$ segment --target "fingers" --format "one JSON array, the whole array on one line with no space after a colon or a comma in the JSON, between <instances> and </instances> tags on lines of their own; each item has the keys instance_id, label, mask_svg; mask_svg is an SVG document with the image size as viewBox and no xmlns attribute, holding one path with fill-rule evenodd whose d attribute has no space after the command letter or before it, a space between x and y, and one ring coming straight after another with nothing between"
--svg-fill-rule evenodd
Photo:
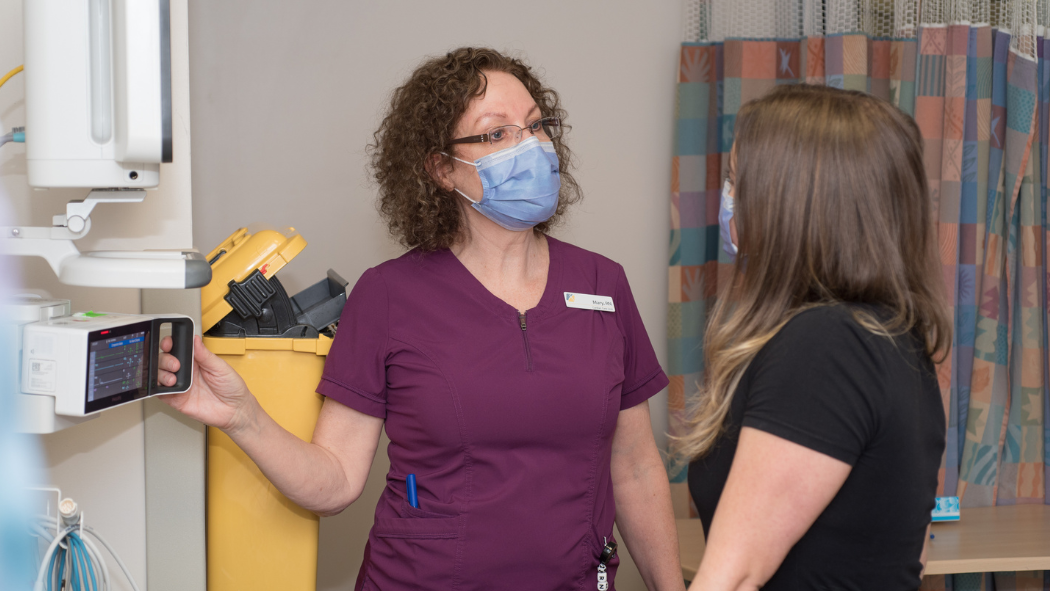
<instances>
[{"instance_id":1,"label":"fingers","mask_svg":"<svg viewBox=\"0 0 1050 591\"><path fill-rule=\"evenodd\" d=\"M164 372L163 371L158 373L158 381L161 385L170 387L175 385L177 381L177 377L174 373Z\"/></svg>"},{"instance_id":2,"label":"fingers","mask_svg":"<svg viewBox=\"0 0 1050 591\"><path fill-rule=\"evenodd\" d=\"M220 371L228 364L205 347L200 336L194 336L194 359L200 369L203 371L213 372Z\"/></svg>"},{"instance_id":3,"label":"fingers","mask_svg":"<svg viewBox=\"0 0 1050 591\"><path fill-rule=\"evenodd\" d=\"M178 371L181 367L181 362L175 357L167 353L161 353L158 357L158 368L161 370L171 372L173 373Z\"/></svg>"},{"instance_id":4,"label":"fingers","mask_svg":"<svg viewBox=\"0 0 1050 591\"><path fill-rule=\"evenodd\" d=\"M158 384L165 386L172 386L176 384L177 380L175 373L178 372L182 365L181 361L176 357L169 353L172 348L173 344L171 337L164 337L161 341L161 352L158 357ZM213 354L204 347L201 338L194 335L194 358L197 362L198 366L205 365L210 361L209 357L217 359Z\"/></svg>"},{"instance_id":5,"label":"fingers","mask_svg":"<svg viewBox=\"0 0 1050 591\"><path fill-rule=\"evenodd\" d=\"M174 386L178 380L174 374L181 368L181 362L175 357L170 354L173 344L173 339L169 336L164 336L160 342L160 352L158 356L158 375L157 382L162 386Z\"/></svg>"},{"instance_id":6,"label":"fingers","mask_svg":"<svg viewBox=\"0 0 1050 591\"><path fill-rule=\"evenodd\" d=\"M167 353L161 353L156 360L156 368L158 368L158 372L156 372L156 382L164 386L173 386L177 380L174 375L183 364L174 356ZM171 351L171 339L167 337L161 341L161 351ZM167 340L167 349L165 349L165 339Z\"/></svg>"},{"instance_id":7,"label":"fingers","mask_svg":"<svg viewBox=\"0 0 1050 591\"><path fill-rule=\"evenodd\" d=\"M158 383L163 386L173 386L177 381L177 377L173 374L181 368L181 362L175 357L167 352L172 349L172 341L170 337L166 337L161 340L161 352L158 356Z\"/></svg>"},{"instance_id":8,"label":"fingers","mask_svg":"<svg viewBox=\"0 0 1050 591\"><path fill-rule=\"evenodd\" d=\"M163 367L163 359L159 365L160 365L157 377L158 384L162 386L173 386L177 382L177 378L174 372L175 370L169 370Z\"/></svg>"}]
</instances>

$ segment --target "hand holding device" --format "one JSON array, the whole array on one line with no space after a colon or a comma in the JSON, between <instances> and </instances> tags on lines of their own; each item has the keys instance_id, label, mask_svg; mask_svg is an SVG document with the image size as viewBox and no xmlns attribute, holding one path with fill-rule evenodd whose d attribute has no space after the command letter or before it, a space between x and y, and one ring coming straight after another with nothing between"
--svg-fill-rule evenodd
<instances>
[{"instance_id":1,"label":"hand holding device","mask_svg":"<svg viewBox=\"0 0 1050 591\"><path fill-rule=\"evenodd\" d=\"M185 392L162 396L162 400L177 410L208 425L227 431L239 429L246 424L255 400L241 377L229 364L207 349L198 335L192 341L194 365L192 386ZM173 340L166 336L160 343L157 380L160 385L171 386L176 382L176 374L182 366L178 358L172 354Z\"/></svg>"}]
</instances>

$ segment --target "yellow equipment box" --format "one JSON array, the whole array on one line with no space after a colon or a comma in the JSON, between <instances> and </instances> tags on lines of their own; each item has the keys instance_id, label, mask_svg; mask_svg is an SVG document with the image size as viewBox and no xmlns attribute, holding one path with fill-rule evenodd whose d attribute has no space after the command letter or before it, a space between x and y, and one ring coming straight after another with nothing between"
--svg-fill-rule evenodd
<instances>
[{"instance_id":1,"label":"yellow equipment box","mask_svg":"<svg viewBox=\"0 0 1050 591\"><path fill-rule=\"evenodd\" d=\"M289 299L274 274L306 246L305 240L291 229L250 232L242 227L208 256L213 272L212 282L202 290L204 345L229 363L242 377L263 408L278 424L305 441L311 440L323 399L314 390L319 382L332 339L331 334L345 300L345 282L330 270L328 279ZM315 591L316 580L319 516L298 506L276 490L250 458L220 429L208 428L207 541L207 582L209 591L275 590L288 591ZM288 334L302 335L307 338L281 338Z\"/></svg>"},{"instance_id":2,"label":"yellow equipment box","mask_svg":"<svg viewBox=\"0 0 1050 591\"><path fill-rule=\"evenodd\" d=\"M273 487L254 463L220 429L208 428L207 550L209 591L271 590L292 591L314 591L316 587L319 519L317 515L296 505ZM244 379L264 410L284 428L305 441L311 441L323 397L315 392L332 340L324 335L316 339L220 338L204 337L205 346L232 365Z\"/></svg>"}]
</instances>

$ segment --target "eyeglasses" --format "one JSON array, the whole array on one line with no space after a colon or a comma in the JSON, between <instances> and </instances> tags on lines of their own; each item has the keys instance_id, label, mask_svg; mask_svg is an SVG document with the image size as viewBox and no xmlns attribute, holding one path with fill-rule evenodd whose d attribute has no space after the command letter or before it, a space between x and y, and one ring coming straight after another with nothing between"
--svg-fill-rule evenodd
<instances>
[{"instance_id":1,"label":"eyeglasses","mask_svg":"<svg viewBox=\"0 0 1050 591\"><path fill-rule=\"evenodd\" d=\"M487 143L498 146L505 145L510 145L511 141L519 141L525 131L543 141L556 139L561 136L563 127L559 118L553 117L549 117L540 119L528 124L525 128L515 125L505 125L493 128L484 134L454 139L448 143L453 144L476 143Z\"/></svg>"}]
</instances>

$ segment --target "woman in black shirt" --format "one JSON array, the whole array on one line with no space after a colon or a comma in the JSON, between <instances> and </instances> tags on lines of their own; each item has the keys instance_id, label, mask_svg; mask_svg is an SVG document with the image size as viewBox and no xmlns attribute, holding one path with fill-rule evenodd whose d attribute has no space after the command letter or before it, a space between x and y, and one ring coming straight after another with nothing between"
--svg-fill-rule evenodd
<instances>
[{"instance_id":1,"label":"woman in black shirt","mask_svg":"<svg viewBox=\"0 0 1050 591\"><path fill-rule=\"evenodd\" d=\"M912 119L888 103L862 93L805 85L781 86L762 99L747 104L738 115L725 198L735 201L732 235L739 252L729 286L716 307L705 340L705 381L690 433L679 441L681 452L691 458L689 484L709 542L692 589L917 589L920 584L924 550L945 440L945 417L933 361L943 359L951 344L951 323L946 311L920 132Z\"/></svg>"}]
</instances>

